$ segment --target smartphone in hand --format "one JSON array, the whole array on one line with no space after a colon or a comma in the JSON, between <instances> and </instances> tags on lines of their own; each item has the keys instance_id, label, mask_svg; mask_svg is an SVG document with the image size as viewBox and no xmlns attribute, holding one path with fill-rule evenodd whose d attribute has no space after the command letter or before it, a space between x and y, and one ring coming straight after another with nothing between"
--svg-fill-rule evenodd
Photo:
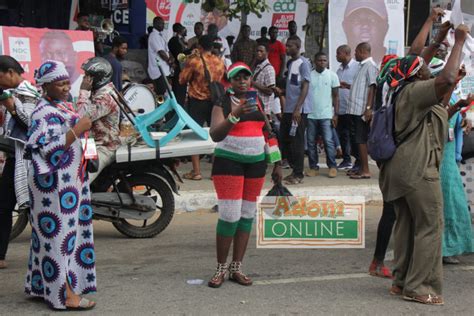
<instances>
[{"instance_id":1,"label":"smartphone in hand","mask_svg":"<svg viewBox=\"0 0 474 316\"><path fill-rule=\"evenodd\" d=\"M253 111L257 111L258 110L257 99L257 91L253 90L251 91L247 91L246 96L247 102L255 107L252 108L254 108Z\"/></svg>"}]
</instances>

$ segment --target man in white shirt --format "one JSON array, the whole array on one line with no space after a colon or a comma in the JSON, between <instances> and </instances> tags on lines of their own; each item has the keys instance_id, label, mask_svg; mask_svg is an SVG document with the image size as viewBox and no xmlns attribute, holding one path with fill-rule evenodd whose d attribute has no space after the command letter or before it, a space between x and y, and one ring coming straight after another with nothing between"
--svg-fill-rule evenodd
<instances>
[{"instance_id":1,"label":"man in white shirt","mask_svg":"<svg viewBox=\"0 0 474 316\"><path fill-rule=\"evenodd\" d=\"M151 79L154 81L155 91L158 95L163 95L166 91L166 77L170 76L170 66L173 62L173 57L169 54L168 41L163 31L164 29L164 20L158 16L153 19L153 30L150 34L148 40L148 73ZM159 70L157 58L164 74L164 78Z\"/></svg>"}]
</instances>

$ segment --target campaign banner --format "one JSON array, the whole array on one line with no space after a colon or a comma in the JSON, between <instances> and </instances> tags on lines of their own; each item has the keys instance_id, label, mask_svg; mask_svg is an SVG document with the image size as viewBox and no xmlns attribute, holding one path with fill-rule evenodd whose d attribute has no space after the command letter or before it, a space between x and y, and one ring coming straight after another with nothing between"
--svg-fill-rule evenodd
<instances>
[{"instance_id":1,"label":"campaign banner","mask_svg":"<svg viewBox=\"0 0 474 316\"><path fill-rule=\"evenodd\" d=\"M267 0L269 10L262 13L262 17L258 18L255 14L250 14L247 19L247 23L251 28L251 38L256 39L260 37L260 29L264 26L268 28L273 25L279 27L279 39L282 40L288 36L288 22L295 20L298 26L298 30L297 35L302 39L302 47L304 47L305 32L303 31L302 27L306 22L308 7L307 3L303 0ZM236 39L239 33L241 22L237 19L229 20L221 10L215 10L208 12L202 10L201 3L185 3L181 1L171 1L169 21L169 25L171 26L175 23L180 23L187 28L188 39L194 36L194 24L199 21L203 23L206 31L208 24L215 23L219 29L219 34L223 39L228 36L232 36ZM169 26L168 33L169 37L173 36L172 30Z\"/></svg>"},{"instance_id":2,"label":"campaign banner","mask_svg":"<svg viewBox=\"0 0 474 316\"><path fill-rule=\"evenodd\" d=\"M71 93L73 97L77 97L79 93L79 88L82 81L83 72L80 68L84 61L94 56L94 45L92 32L88 31L57 30L42 28L43 29L17 27L0 27L0 42L3 50L3 54L9 55L16 59L22 66L25 71L23 77L34 84L34 73L44 61L49 59L64 62L71 79Z\"/></svg>"},{"instance_id":3,"label":"campaign banner","mask_svg":"<svg viewBox=\"0 0 474 316\"><path fill-rule=\"evenodd\" d=\"M363 196L298 197L292 196L265 196L259 198L257 205L257 248L365 248L365 200Z\"/></svg>"},{"instance_id":4,"label":"campaign banner","mask_svg":"<svg viewBox=\"0 0 474 316\"><path fill-rule=\"evenodd\" d=\"M171 4L171 0L146 0L146 23L147 27L153 25L153 20L157 15L163 18L165 22L165 28L168 28L170 16ZM174 2L178 3L181 1L173 1Z\"/></svg>"},{"instance_id":5,"label":"campaign banner","mask_svg":"<svg viewBox=\"0 0 474 316\"><path fill-rule=\"evenodd\" d=\"M334 72L340 66L336 59L336 50L340 45L347 44L351 47L353 55L357 45L362 42L369 42L372 49L372 57L377 64L381 63L382 59L385 54L395 54L399 56L404 56L404 1L384 0L331 0L329 3L329 43L330 67Z\"/></svg>"}]
</instances>

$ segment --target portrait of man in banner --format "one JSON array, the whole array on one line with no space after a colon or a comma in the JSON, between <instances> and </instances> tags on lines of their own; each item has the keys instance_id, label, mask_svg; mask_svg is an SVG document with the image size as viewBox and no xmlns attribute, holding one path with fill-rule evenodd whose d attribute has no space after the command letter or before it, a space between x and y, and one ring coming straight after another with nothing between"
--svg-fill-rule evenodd
<instances>
[{"instance_id":1,"label":"portrait of man in banner","mask_svg":"<svg viewBox=\"0 0 474 316\"><path fill-rule=\"evenodd\" d=\"M383 57L386 53L387 49L383 44L389 28L387 8L384 0L351 0L347 2L342 23L345 36L346 34L347 44L354 49L360 42L369 42L372 48L372 57L376 63L380 63Z\"/></svg>"},{"instance_id":2,"label":"portrait of man in banner","mask_svg":"<svg viewBox=\"0 0 474 316\"><path fill-rule=\"evenodd\" d=\"M47 60L52 60L59 61L63 62L70 76L71 83L74 87L74 83L79 79L80 74L76 68L77 54L73 46L73 41L65 32L53 30L47 32L41 37L39 46L42 63Z\"/></svg>"},{"instance_id":3,"label":"portrait of man in banner","mask_svg":"<svg viewBox=\"0 0 474 316\"><path fill-rule=\"evenodd\" d=\"M200 20L204 25L204 29L207 30L208 25L211 24L216 24L219 30L219 36L224 37L231 34L232 33L228 28L228 22L229 24L228 18L225 13L221 10L215 8L211 12L207 12L203 9L201 9L201 16ZM229 0L225 1L227 5L229 4Z\"/></svg>"}]
</instances>

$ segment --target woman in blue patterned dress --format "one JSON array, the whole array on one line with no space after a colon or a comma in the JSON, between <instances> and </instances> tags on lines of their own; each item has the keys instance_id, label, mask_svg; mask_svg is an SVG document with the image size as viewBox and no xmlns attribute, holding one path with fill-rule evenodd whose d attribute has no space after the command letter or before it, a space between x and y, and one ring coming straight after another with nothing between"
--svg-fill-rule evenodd
<instances>
[{"instance_id":1,"label":"woman in blue patterned dress","mask_svg":"<svg viewBox=\"0 0 474 316\"><path fill-rule=\"evenodd\" d=\"M83 165L83 152L80 137L91 128L91 120L86 117L80 118L70 104L66 102L70 88L69 76L62 62L47 61L38 69L35 80L43 87L44 95L38 103L32 115L28 141L26 147L26 154L32 162L28 175L28 181L30 193L32 236L25 291L28 295L42 297L49 306L55 309L89 309L95 307L95 303L79 296L96 291L95 255L93 242L92 213L88 180Z\"/></svg>"}]
</instances>

